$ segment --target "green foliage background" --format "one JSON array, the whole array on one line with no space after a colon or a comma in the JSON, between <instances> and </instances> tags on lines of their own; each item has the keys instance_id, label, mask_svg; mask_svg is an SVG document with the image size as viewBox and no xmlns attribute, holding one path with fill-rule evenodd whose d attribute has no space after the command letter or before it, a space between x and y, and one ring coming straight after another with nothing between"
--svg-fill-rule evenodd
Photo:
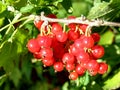
<instances>
[{"instance_id":1,"label":"green foliage background","mask_svg":"<svg viewBox=\"0 0 120 90\"><path fill-rule=\"evenodd\" d=\"M0 0L0 90L106 90L119 89L120 87L120 28L118 27L113 27L109 26L105 27L95 27L93 28L93 32L97 32L101 35L101 39L98 44L103 45L105 48L105 56L101 59L100 60L108 62L109 68L108 72L104 75L98 75L94 77L90 77L87 73L82 77L81 77L75 81L70 81L67 77L66 73L64 72L58 73L54 73L54 70L51 68L46 68L42 67L42 63L41 62L37 62L33 63L32 60L33 60L33 56L29 53L26 47L26 42L31 38L35 38L38 33L38 32L33 23L33 20L32 15L40 15L41 12L44 11L46 15L52 13L56 14L58 18L64 18L68 16L73 15L79 17L82 15L86 16L89 19L95 19L99 18L105 20L117 22L120 22L120 0ZM13 7L12 11L9 11L10 7L11 6Z\"/></svg>"}]
</instances>

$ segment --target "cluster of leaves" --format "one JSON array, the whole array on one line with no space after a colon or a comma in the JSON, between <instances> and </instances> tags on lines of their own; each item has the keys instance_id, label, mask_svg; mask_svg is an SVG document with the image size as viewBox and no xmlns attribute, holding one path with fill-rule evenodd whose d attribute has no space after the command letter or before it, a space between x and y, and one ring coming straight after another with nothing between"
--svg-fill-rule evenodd
<instances>
[{"instance_id":1,"label":"cluster of leaves","mask_svg":"<svg viewBox=\"0 0 120 90\"><path fill-rule=\"evenodd\" d=\"M20 89L27 90L50 90L57 89L59 90L59 87L64 90L79 90L80 88L92 90L103 90L115 89L120 87L120 81L119 77L120 73L120 57L119 59L120 53L120 28L118 27L97 27L93 28L93 32L97 32L101 34L101 39L99 43L100 45L104 45L105 49L105 56L100 60L105 61L109 64L109 69L107 73L103 76L89 77L87 73L82 77L75 81L69 81L65 72L57 73L55 74L52 68L48 68L42 67L41 62L32 63L33 59L33 58L31 54L27 51L26 44L29 39L35 37L38 33L38 32L33 23L34 18L30 15L39 15L41 11L44 11L46 15L47 14L52 13L57 14L58 18L63 18L68 16L71 15L77 16L84 15L88 18L90 19L94 19L98 18L111 21L119 22L120 16L120 0L86 0L4 0L0 1L0 89L3 90L22 90Z\"/></svg>"}]
</instances>

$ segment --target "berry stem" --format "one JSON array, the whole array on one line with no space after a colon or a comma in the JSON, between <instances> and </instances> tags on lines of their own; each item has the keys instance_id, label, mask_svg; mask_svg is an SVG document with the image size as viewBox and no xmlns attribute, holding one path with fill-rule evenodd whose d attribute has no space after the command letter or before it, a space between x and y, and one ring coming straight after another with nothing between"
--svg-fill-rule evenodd
<instances>
[{"instance_id":1,"label":"berry stem","mask_svg":"<svg viewBox=\"0 0 120 90\"><path fill-rule=\"evenodd\" d=\"M70 20L66 19L61 19L51 18L44 16L44 12L41 12L41 16L39 16L40 20L46 21L46 20L50 22L59 22L68 24L71 23L85 24L87 24L89 26L93 27L94 26L98 26L96 27L101 26L116 26L120 27L120 23L112 22L110 22L98 19L96 21L95 19L93 20L84 19L84 17L80 17L75 19L68 19ZM38 18L38 17L37 16L37 18Z\"/></svg>"}]
</instances>

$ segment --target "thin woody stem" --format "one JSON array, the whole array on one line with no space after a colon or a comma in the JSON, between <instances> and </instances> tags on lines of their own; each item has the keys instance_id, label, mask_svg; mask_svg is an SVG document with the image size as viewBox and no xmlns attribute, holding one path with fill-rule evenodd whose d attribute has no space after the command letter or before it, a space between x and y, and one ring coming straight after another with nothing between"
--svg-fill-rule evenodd
<instances>
[{"instance_id":1,"label":"thin woody stem","mask_svg":"<svg viewBox=\"0 0 120 90\"><path fill-rule=\"evenodd\" d=\"M116 26L120 27L120 23L112 22L110 22L102 20L97 20L99 19L95 20L89 20L83 17L78 18L74 19L68 19L70 20L66 19L61 19L51 18L44 16L44 12L41 12L41 16L39 16L39 19L44 21L53 22L57 22L69 24L70 23L74 23L83 24L87 24L89 26L93 27L94 26L98 27L99 26Z\"/></svg>"}]
</instances>

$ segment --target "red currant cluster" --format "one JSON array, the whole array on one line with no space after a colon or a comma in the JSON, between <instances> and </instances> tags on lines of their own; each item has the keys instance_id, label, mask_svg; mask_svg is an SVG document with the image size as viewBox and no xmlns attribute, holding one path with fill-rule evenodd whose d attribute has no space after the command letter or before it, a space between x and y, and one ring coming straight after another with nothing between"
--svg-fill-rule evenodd
<instances>
[{"instance_id":1,"label":"red currant cluster","mask_svg":"<svg viewBox=\"0 0 120 90\"><path fill-rule=\"evenodd\" d=\"M32 53L33 53L34 58L41 60L44 66L53 66L55 72L60 72L64 70L64 67L69 73L69 78L73 80L75 80L80 76L84 75L84 74L87 70L91 76L95 76L97 74L103 74L107 71L108 67L108 65L104 62L99 62L96 60L104 56L104 49L101 45L97 45L97 43L100 39L100 35L97 33L93 33L87 32L90 34L84 34L88 31L86 29L88 25L82 24L71 23L67 25L68 29L67 31L63 29L65 29L60 23L56 22L50 22L43 28L42 26L44 22L45 21L39 20L37 21L34 22L34 23L36 27L40 32L36 38L34 39L30 39L27 44L28 50ZM47 16L51 18L56 18L56 16L52 14L51 14ZM70 19L75 19L75 17L73 16L71 16L67 18Z\"/></svg>"}]
</instances>

